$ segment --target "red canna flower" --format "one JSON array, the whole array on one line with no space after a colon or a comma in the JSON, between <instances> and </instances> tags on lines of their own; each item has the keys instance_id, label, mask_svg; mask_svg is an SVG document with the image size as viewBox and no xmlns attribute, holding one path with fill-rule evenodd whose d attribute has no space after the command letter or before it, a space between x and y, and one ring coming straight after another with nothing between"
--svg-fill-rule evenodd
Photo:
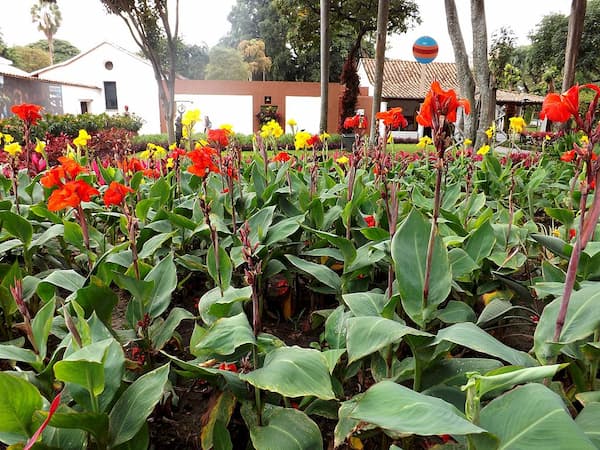
<instances>
[{"instance_id":1,"label":"red canna flower","mask_svg":"<svg viewBox=\"0 0 600 450\"><path fill-rule=\"evenodd\" d=\"M306 141L307 145L307 146L312 147L317 144L320 144L321 142L319 135L313 135Z\"/></svg>"},{"instance_id":2,"label":"red canna flower","mask_svg":"<svg viewBox=\"0 0 600 450\"><path fill-rule=\"evenodd\" d=\"M357 128L361 129L367 127L367 120L365 116L363 115L356 114L355 116L345 118L343 128Z\"/></svg>"},{"instance_id":3,"label":"red canna flower","mask_svg":"<svg viewBox=\"0 0 600 450\"><path fill-rule=\"evenodd\" d=\"M218 367L218 369L221 370L230 371L236 373L238 372L238 370L235 364L236 363L227 364L229 363L222 362Z\"/></svg>"},{"instance_id":4,"label":"red canna flower","mask_svg":"<svg viewBox=\"0 0 600 450\"><path fill-rule=\"evenodd\" d=\"M580 85L574 85L564 93L560 94L556 93L549 93L544 100L540 114L540 119L548 118L550 120L556 122L564 122L568 120L573 116L577 116L579 113L579 95Z\"/></svg>"},{"instance_id":5,"label":"red canna flower","mask_svg":"<svg viewBox=\"0 0 600 450\"><path fill-rule=\"evenodd\" d=\"M291 158L291 156L286 152L282 151L273 157L273 161L278 162L284 163L290 160Z\"/></svg>"},{"instance_id":6,"label":"red canna flower","mask_svg":"<svg viewBox=\"0 0 600 450\"><path fill-rule=\"evenodd\" d=\"M570 230L569 228L569 234L568 232L569 238L569 240L571 240L575 237L577 233L575 229L571 228Z\"/></svg>"},{"instance_id":7,"label":"red canna flower","mask_svg":"<svg viewBox=\"0 0 600 450\"><path fill-rule=\"evenodd\" d=\"M425 127L432 127L432 121L434 116L438 117L445 116L448 122L456 122L456 112L459 107L463 107L465 113L470 114L470 102L466 99L459 99L455 91L451 89L445 92L438 81L434 81L417 115L417 122Z\"/></svg>"},{"instance_id":8,"label":"red canna flower","mask_svg":"<svg viewBox=\"0 0 600 450\"><path fill-rule=\"evenodd\" d=\"M210 129L207 133L207 137L208 141L217 145L222 148L227 146L229 142L228 140L230 132L226 129L219 128L217 129Z\"/></svg>"},{"instance_id":9,"label":"red canna flower","mask_svg":"<svg viewBox=\"0 0 600 450\"><path fill-rule=\"evenodd\" d=\"M560 157L561 161L566 162L572 162L576 157L576 152L573 148L573 150L567 151L563 153Z\"/></svg>"},{"instance_id":10,"label":"red canna flower","mask_svg":"<svg viewBox=\"0 0 600 450\"><path fill-rule=\"evenodd\" d=\"M135 191L129 187L117 182L113 181L105 192L103 198L104 203L106 206L117 205L121 204L128 193L132 193Z\"/></svg>"},{"instance_id":11,"label":"red canna flower","mask_svg":"<svg viewBox=\"0 0 600 450\"><path fill-rule=\"evenodd\" d=\"M364 219L368 227L373 227L377 224L373 215L368 215L364 217Z\"/></svg>"},{"instance_id":12,"label":"red canna flower","mask_svg":"<svg viewBox=\"0 0 600 450\"><path fill-rule=\"evenodd\" d=\"M402 113L402 107L396 107L390 109L386 111L378 112L376 115L376 119L383 121L385 126L391 129L395 129L400 127L404 128L409 124L405 118Z\"/></svg>"},{"instance_id":13,"label":"red canna flower","mask_svg":"<svg viewBox=\"0 0 600 450\"><path fill-rule=\"evenodd\" d=\"M24 103L19 105L12 105L11 111L19 117L23 121L31 125L36 125L39 119L41 119L40 111L42 107L38 105L32 104L28 104Z\"/></svg>"},{"instance_id":14,"label":"red canna flower","mask_svg":"<svg viewBox=\"0 0 600 450\"><path fill-rule=\"evenodd\" d=\"M187 153L187 156L192 160L192 164L187 170L191 173L202 178L206 177L211 172L220 173L220 169L215 163L213 159L217 152L213 148L205 146L206 147L197 148L192 151Z\"/></svg>"},{"instance_id":15,"label":"red canna flower","mask_svg":"<svg viewBox=\"0 0 600 450\"><path fill-rule=\"evenodd\" d=\"M70 207L76 208L83 201L89 201L93 195L98 195L99 191L91 186L83 180L76 180L67 182L54 191L52 193L48 199L48 209L51 211L58 211Z\"/></svg>"},{"instance_id":16,"label":"red canna flower","mask_svg":"<svg viewBox=\"0 0 600 450\"><path fill-rule=\"evenodd\" d=\"M143 163L139 160L135 158L131 158L128 160L124 160L117 163L118 167L125 173L131 174L139 171L143 171L146 168Z\"/></svg>"}]
</instances>

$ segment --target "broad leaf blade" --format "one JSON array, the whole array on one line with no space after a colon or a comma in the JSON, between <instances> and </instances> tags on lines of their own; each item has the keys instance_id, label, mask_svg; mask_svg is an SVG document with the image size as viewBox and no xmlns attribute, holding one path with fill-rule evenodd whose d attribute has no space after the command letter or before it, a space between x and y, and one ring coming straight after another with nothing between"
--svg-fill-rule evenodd
<instances>
[{"instance_id":1,"label":"broad leaf blade","mask_svg":"<svg viewBox=\"0 0 600 450\"><path fill-rule=\"evenodd\" d=\"M267 354L263 367L247 374L241 374L240 378L258 388L278 393L286 397L299 397L311 395L326 400L335 398L332 388L331 380L326 360L319 351L312 349L306 349L294 346L295 347L284 347L274 350Z\"/></svg>"},{"instance_id":2,"label":"broad leaf blade","mask_svg":"<svg viewBox=\"0 0 600 450\"><path fill-rule=\"evenodd\" d=\"M109 438L112 446L116 446L133 438L142 427L148 417L162 396L165 385L168 379L169 369L169 365L166 364L140 377L123 392L113 407L109 415Z\"/></svg>"}]
</instances>

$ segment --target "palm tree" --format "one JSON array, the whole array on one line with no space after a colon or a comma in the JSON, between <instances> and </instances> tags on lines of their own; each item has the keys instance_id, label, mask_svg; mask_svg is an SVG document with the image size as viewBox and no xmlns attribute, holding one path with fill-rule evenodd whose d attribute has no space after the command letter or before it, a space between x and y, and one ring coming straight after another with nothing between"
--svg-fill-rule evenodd
<instances>
[{"instance_id":1,"label":"palm tree","mask_svg":"<svg viewBox=\"0 0 600 450\"><path fill-rule=\"evenodd\" d=\"M53 42L53 38L61 24L62 17L58 5L56 4L56 0L38 0L38 2L31 7L32 23L37 23L38 30L43 32L48 42L48 46L50 57L50 64L53 65L53 55L54 49Z\"/></svg>"}]
</instances>

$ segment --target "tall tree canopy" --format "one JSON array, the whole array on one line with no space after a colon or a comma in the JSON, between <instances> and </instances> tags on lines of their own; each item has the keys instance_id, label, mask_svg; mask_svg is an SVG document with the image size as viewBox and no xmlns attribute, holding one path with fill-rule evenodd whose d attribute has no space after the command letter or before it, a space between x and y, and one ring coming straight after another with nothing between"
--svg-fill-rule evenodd
<instances>
[{"instance_id":1,"label":"tall tree canopy","mask_svg":"<svg viewBox=\"0 0 600 450\"><path fill-rule=\"evenodd\" d=\"M179 0L170 1L166 0L101 0L108 12L117 15L125 22L133 38L145 56L150 62L153 68L158 87L170 143L175 141L174 119L175 115L175 84L179 19ZM166 47L166 65L161 57L161 53Z\"/></svg>"},{"instance_id":2,"label":"tall tree canopy","mask_svg":"<svg viewBox=\"0 0 600 450\"><path fill-rule=\"evenodd\" d=\"M80 50L69 42L65 40L59 39L53 39L53 46L54 47L53 54L53 59L54 63L59 63L71 58L79 54ZM27 47L40 49L44 51L49 52L48 42L44 40L40 40L33 43L27 45Z\"/></svg>"},{"instance_id":3,"label":"tall tree canopy","mask_svg":"<svg viewBox=\"0 0 600 450\"><path fill-rule=\"evenodd\" d=\"M531 89L544 94L549 82L548 76L555 74L551 84L556 85L559 90L562 83L562 70L564 66L569 24L569 16L557 13L545 15L529 36L532 44L524 50L525 56L520 58L523 65L520 67L526 80L530 80ZM589 0L587 4L582 35L577 60L575 75L575 82L582 83L600 79L600 54L597 50L600 45L600 0ZM520 62L515 62L516 66Z\"/></svg>"},{"instance_id":4,"label":"tall tree canopy","mask_svg":"<svg viewBox=\"0 0 600 450\"><path fill-rule=\"evenodd\" d=\"M31 10L32 21L37 24L38 30L43 32L47 40L48 46L48 50L50 57L50 65L54 62L53 56L54 52L53 43L53 38L61 24L62 18L60 10L55 0L38 0L38 2L33 4Z\"/></svg>"},{"instance_id":5,"label":"tall tree canopy","mask_svg":"<svg viewBox=\"0 0 600 450\"><path fill-rule=\"evenodd\" d=\"M260 39L253 39L249 40L244 40L239 43L238 48L242 55L244 60L249 66L250 71L252 75L252 80L266 80L266 75L271 68L272 64L271 58L265 54L265 43Z\"/></svg>"},{"instance_id":6,"label":"tall tree canopy","mask_svg":"<svg viewBox=\"0 0 600 450\"><path fill-rule=\"evenodd\" d=\"M50 65L50 57L48 52L38 48L34 48L27 46L15 46L7 49L6 56L8 59L12 60L14 66L27 72L31 72L48 66Z\"/></svg>"},{"instance_id":7,"label":"tall tree canopy","mask_svg":"<svg viewBox=\"0 0 600 450\"><path fill-rule=\"evenodd\" d=\"M210 49L209 58L209 62L206 68L206 73L205 78L209 80L248 80L250 69L248 63L244 62L242 54L238 50L222 46L216 46Z\"/></svg>"}]
</instances>

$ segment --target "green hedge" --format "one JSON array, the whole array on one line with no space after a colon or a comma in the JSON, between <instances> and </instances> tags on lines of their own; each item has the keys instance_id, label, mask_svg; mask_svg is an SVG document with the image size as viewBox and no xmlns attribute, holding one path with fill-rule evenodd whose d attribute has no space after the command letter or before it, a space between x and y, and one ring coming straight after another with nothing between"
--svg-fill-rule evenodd
<instances>
[{"instance_id":1,"label":"green hedge","mask_svg":"<svg viewBox=\"0 0 600 450\"><path fill-rule=\"evenodd\" d=\"M93 132L112 128L123 129L137 133L142 126L143 120L134 114L119 114L109 115L105 113L99 114L94 114L86 113L77 115L69 114L57 115L45 114L32 131L32 138L45 139L46 133L52 136L58 136L62 134L71 137L76 137L80 129L84 129L89 132ZM0 120L0 132L10 134L18 141L22 141L22 130L20 121L15 115L8 118Z\"/></svg>"}]
</instances>

